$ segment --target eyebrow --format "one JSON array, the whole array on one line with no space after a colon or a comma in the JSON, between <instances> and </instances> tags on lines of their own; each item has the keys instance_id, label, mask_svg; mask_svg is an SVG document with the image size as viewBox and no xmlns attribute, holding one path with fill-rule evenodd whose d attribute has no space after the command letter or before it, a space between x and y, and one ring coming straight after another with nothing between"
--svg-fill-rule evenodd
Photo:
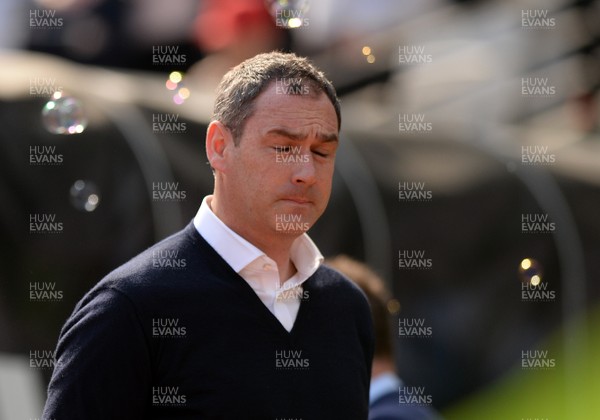
<instances>
[{"instance_id":1,"label":"eyebrow","mask_svg":"<svg viewBox=\"0 0 600 420\"><path fill-rule=\"evenodd\" d=\"M268 131L265 135L276 135L284 137L296 141L300 141L305 139L307 135L304 135L292 132L285 129L279 128L275 128ZM332 134L324 134L322 133L317 136L323 142L338 142L338 135L334 133Z\"/></svg>"}]
</instances>

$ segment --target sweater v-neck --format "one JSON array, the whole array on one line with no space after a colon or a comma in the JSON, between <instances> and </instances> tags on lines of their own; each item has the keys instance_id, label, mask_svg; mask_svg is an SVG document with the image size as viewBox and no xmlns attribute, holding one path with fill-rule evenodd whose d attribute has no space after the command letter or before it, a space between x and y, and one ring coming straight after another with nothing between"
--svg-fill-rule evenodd
<instances>
[{"instance_id":1,"label":"sweater v-neck","mask_svg":"<svg viewBox=\"0 0 600 420\"><path fill-rule=\"evenodd\" d=\"M218 261L220 266L225 272L224 278L231 278L236 284L236 290L242 295L246 297L244 301L255 307L261 318L265 319L265 322L271 324L272 327L278 331L278 334L290 339L295 336L300 324L305 316L310 299L300 299L300 303L297 315L291 330L288 332L277 318L262 301L248 282L235 271L206 241L192 226L190 235L203 249L202 251L209 253L206 257L212 261ZM310 289L310 283L314 273L302 285L304 290Z\"/></svg>"}]
</instances>

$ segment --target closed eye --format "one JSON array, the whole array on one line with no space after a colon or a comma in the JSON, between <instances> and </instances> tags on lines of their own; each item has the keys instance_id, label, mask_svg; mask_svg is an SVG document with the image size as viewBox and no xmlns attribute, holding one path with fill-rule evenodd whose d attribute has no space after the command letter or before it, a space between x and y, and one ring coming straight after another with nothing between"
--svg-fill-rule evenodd
<instances>
[{"instance_id":1,"label":"closed eye","mask_svg":"<svg viewBox=\"0 0 600 420\"><path fill-rule=\"evenodd\" d=\"M272 148L275 149L276 152L281 153L290 153L292 150L291 146L276 146Z\"/></svg>"},{"instance_id":2,"label":"closed eye","mask_svg":"<svg viewBox=\"0 0 600 420\"><path fill-rule=\"evenodd\" d=\"M335 156L335 153L337 148L335 147L320 147L313 149L311 152L318 156L324 158L329 158Z\"/></svg>"}]
</instances>

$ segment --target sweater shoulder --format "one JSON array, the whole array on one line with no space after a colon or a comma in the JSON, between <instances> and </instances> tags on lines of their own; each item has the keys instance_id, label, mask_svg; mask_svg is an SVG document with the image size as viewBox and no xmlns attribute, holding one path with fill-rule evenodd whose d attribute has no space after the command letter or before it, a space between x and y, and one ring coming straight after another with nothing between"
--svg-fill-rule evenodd
<instances>
[{"instance_id":1,"label":"sweater shoulder","mask_svg":"<svg viewBox=\"0 0 600 420\"><path fill-rule=\"evenodd\" d=\"M361 289L353 282L336 270L323 264L315 273L313 277L313 281L312 285L315 289L319 289L323 292L330 291L334 293L338 293L342 296L346 296L353 300L359 301L362 303L367 303L366 297Z\"/></svg>"},{"instance_id":2,"label":"sweater shoulder","mask_svg":"<svg viewBox=\"0 0 600 420\"><path fill-rule=\"evenodd\" d=\"M323 288L348 288L354 290L360 291L358 287L354 283L341 273L334 269L325 265L321 265L318 269L314 274L315 286Z\"/></svg>"},{"instance_id":3,"label":"sweater shoulder","mask_svg":"<svg viewBox=\"0 0 600 420\"><path fill-rule=\"evenodd\" d=\"M197 238L193 237L195 232L190 231L190 225L153 245L114 270L105 277L103 281L117 283L126 279L137 279L141 280L154 277L159 273L168 274L177 270L156 270L163 268L186 268L185 266L181 267L176 267L173 263L178 260L189 259L193 254L193 250L198 244L200 237L196 232ZM191 229L194 229L192 224Z\"/></svg>"},{"instance_id":4,"label":"sweater shoulder","mask_svg":"<svg viewBox=\"0 0 600 420\"><path fill-rule=\"evenodd\" d=\"M199 264L202 244L202 239L191 223L183 229L164 239L145 250L108 274L93 287L88 294L93 296L107 289L115 290L131 299L137 297L159 293L166 290L172 290L175 285L180 286L188 281L193 271L192 266Z\"/></svg>"}]
</instances>

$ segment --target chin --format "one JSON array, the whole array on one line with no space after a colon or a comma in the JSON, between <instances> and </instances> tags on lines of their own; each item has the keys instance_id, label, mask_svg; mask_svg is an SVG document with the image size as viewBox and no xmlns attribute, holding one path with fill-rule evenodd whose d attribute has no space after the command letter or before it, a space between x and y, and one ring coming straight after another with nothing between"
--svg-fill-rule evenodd
<instances>
[{"instance_id":1,"label":"chin","mask_svg":"<svg viewBox=\"0 0 600 420\"><path fill-rule=\"evenodd\" d=\"M306 222L307 218L294 214L284 214L276 220L273 226L273 229L277 234L295 236L299 236L308 231L312 227L313 223L307 221Z\"/></svg>"}]
</instances>

